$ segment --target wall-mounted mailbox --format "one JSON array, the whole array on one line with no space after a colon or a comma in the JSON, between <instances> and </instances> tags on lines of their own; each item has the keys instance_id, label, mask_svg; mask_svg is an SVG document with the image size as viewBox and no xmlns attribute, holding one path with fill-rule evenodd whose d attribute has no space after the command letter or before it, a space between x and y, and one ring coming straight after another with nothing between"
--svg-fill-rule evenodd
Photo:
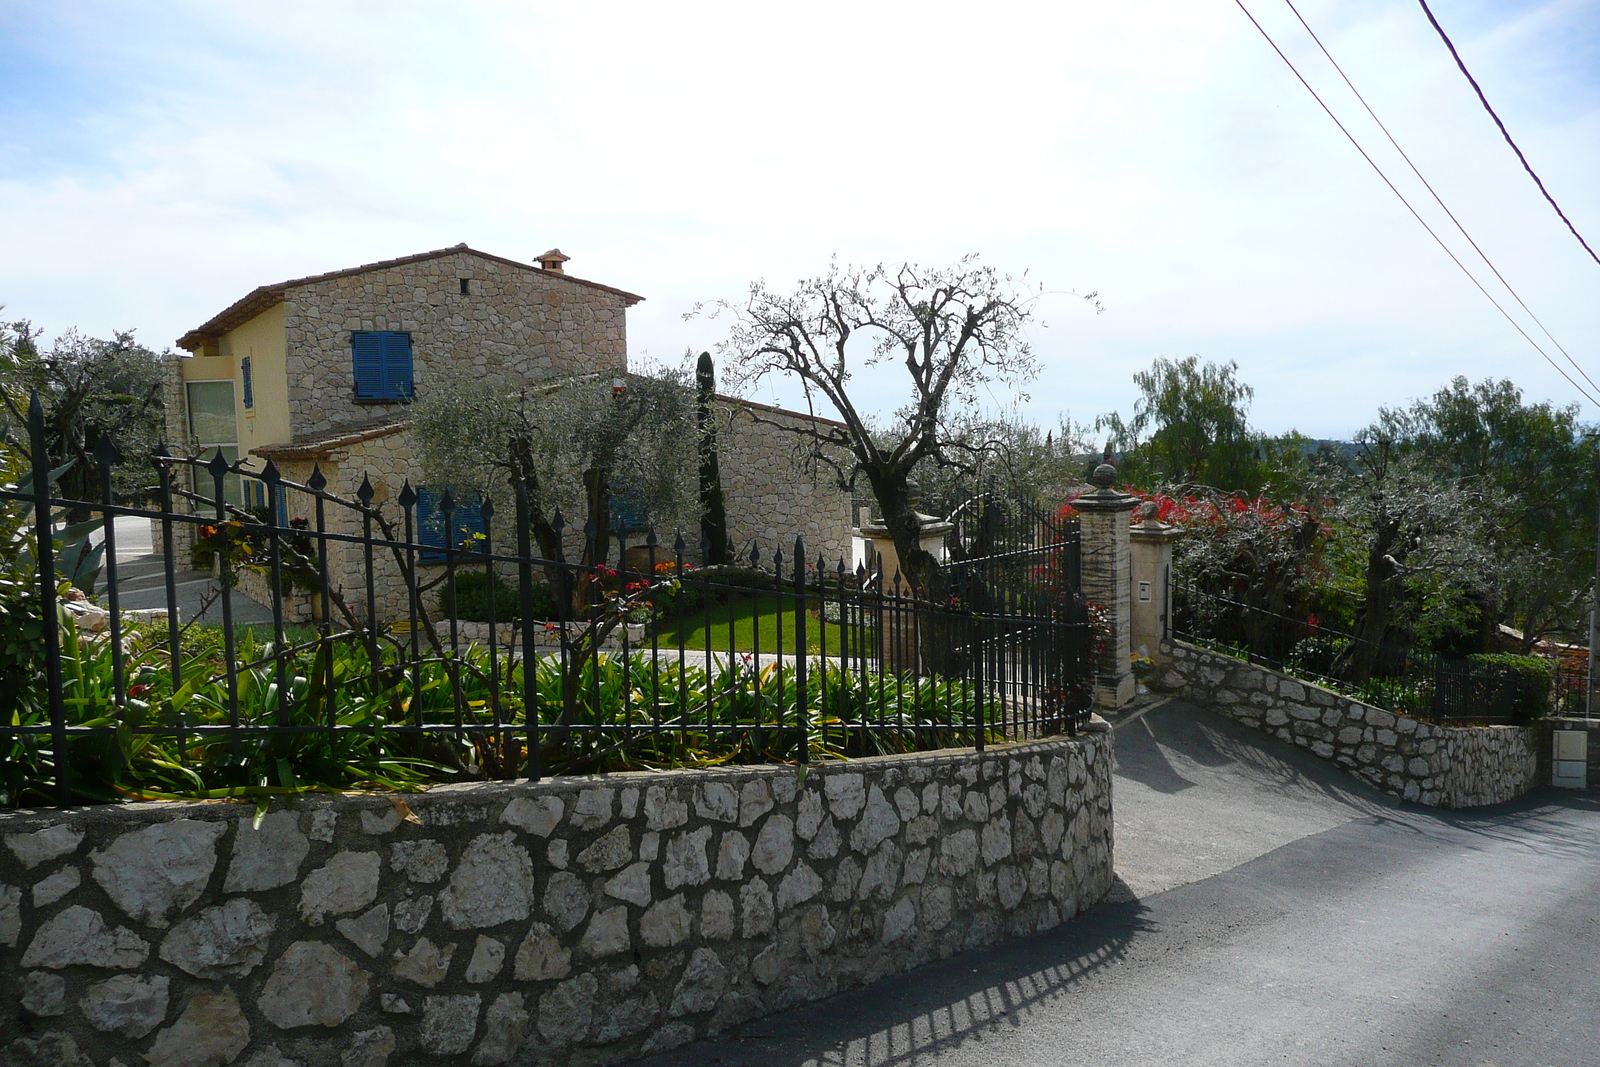
<instances>
[{"instance_id":1,"label":"wall-mounted mailbox","mask_svg":"<svg viewBox=\"0 0 1600 1067\"><path fill-rule=\"evenodd\" d=\"M1579 730L1566 731L1556 730L1551 733L1553 742L1552 755L1552 786L1582 789L1587 788L1587 732Z\"/></svg>"}]
</instances>

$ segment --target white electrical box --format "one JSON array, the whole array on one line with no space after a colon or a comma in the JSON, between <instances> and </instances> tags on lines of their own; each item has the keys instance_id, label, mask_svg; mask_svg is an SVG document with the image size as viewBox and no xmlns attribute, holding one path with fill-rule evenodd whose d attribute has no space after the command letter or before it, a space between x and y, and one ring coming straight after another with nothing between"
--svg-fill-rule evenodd
<instances>
[{"instance_id":1,"label":"white electrical box","mask_svg":"<svg viewBox=\"0 0 1600 1067\"><path fill-rule=\"evenodd\" d=\"M1587 733L1583 731L1558 731L1552 731L1553 746L1552 751L1552 786L1582 789L1587 788Z\"/></svg>"}]
</instances>

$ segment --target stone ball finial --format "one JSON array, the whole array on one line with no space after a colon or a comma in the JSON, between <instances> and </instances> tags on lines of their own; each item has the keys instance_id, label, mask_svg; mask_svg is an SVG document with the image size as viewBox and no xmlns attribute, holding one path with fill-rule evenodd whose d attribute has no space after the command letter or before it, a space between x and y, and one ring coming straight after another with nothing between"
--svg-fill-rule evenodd
<instances>
[{"instance_id":1,"label":"stone ball finial","mask_svg":"<svg viewBox=\"0 0 1600 1067\"><path fill-rule=\"evenodd\" d=\"M1109 490L1116 480L1118 472L1116 467L1107 462L1101 462L1089 476L1089 482L1100 490Z\"/></svg>"},{"instance_id":2,"label":"stone ball finial","mask_svg":"<svg viewBox=\"0 0 1600 1067\"><path fill-rule=\"evenodd\" d=\"M1156 522L1159 511L1159 506L1157 502L1153 500L1146 500L1141 506L1140 512L1142 521L1146 523L1151 523Z\"/></svg>"}]
</instances>

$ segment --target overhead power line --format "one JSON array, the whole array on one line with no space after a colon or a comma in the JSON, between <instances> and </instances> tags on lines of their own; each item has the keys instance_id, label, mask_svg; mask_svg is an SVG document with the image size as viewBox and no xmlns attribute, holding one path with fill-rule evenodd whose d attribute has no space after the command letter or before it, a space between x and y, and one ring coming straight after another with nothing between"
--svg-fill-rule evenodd
<instances>
[{"instance_id":1,"label":"overhead power line","mask_svg":"<svg viewBox=\"0 0 1600 1067\"><path fill-rule=\"evenodd\" d=\"M1284 0L1289 8L1394 148L1474 250L1504 287L1575 370L1599 393L1600 386L1565 349L1505 278L1400 145L1295 6L1292 0Z\"/></svg>"},{"instance_id":2,"label":"overhead power line","mask_svg":"<svg viewBox=\"0 0 1600 1067\"><path fill-rule=\"evenodd\" d=\"M1452 41L1440 25L1425 0L1418 1L1429 21L1454 58L1458 67L1475 91L1482 105L1496 124L1505 140L1517 156L1523 167L1535 183L1545 198L1592 259L1600 264L1600 258L1586 241L1549 192L1509 133L1505 125L1489 103L1482 89L1465 64Z\"/></svg>"},{"instance_id":3,"label":"overhead power line","mask_svg":"<svg viewBox=\"0 0 1600 1067\"><path fill-rule=\"evenodd\" d=\"M1600 401L1548 355L1544 350L1500 304L1456 255L1405 197L1300 72L1241 0L1235 0L1236 4L1271 47L1363 158L1412 215L1479 291L1530 345L1590 403L1600 407Z\"/></svg>"}]
</instances>

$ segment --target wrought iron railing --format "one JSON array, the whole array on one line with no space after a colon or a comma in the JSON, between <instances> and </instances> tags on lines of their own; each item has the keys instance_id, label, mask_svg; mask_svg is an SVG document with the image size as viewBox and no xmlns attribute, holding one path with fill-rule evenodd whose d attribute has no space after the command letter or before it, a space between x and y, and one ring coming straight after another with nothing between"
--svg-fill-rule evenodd
<instances>
[{"instance_id":1,"label":"wrought iron railing","mask_svg":"<svg viewBox=\"0 0 1600 1067\"><path fill-rule=\"evenodd\" d=\"M1522 691L1526 681L1514 671L1464 658L1414 651L1387 677L1371 677L1355 683L1343 677L1338 667L1340 653L1361 638L1323 626L1310 614L1297 616L1272 611L1205 590L1189 581L1173 584L1173 636L1345 693L1372 705L1437 722L1522 723L1532 716ZM1287 654L1274 654L1278 648L1289 648Z\"/></svg>"},{"instance_id":2,"label":"wrought iron railing","mask_svg":"<svg viewBox=\"0 0 1600 1067\"><path fill-rule=\"evenodd\" d=\"M478 522L459 523L463 505L442 497L443 544L422 543L417 494L407 482L388 512L368 479L351 500L332 494L320 468L296 483L276 468L157 452L153 508L55 497L38 403L29 414L31 480L0 489L0 508L30 512L34 575L24 584L39 613L43 656L10 682L9 704L0 720L0 761L10 805L169 795L243 796L295 791L326 775L385 786L412 772L508 778L647 766L813 759L956 746L1075 732L1089 717L1088 631L1078 589L1077 529L1014 558L968 562L951 580L955 594L936 604L896 576L807 559L804 544L746 551L737 565L697 568L681 535L664 545L653 531L585 530L588 564L569 562L561 513L553 515L554 552L536 554L528 496L515 492L510 523L488 498L472 506ZM56 519L63 510L89 514L103 525L103 595L94 633L63 606ZM165 619L135 618L120 607L115 517L147 519L159 528ZM210 554L217 579L202 622L181 617L178 583L192 578L178 545L188 540ZM246 577L271 611L271 626L235 626ZM140 757L186 789L128 781L128 768ZM228 502L228 479L244 478L264 507L250 510ZM103 486L121 457L105 442L96 454ZM478 619L461 619L471 586ZM141 747L160 743L159 761Z\"/></svg>"}]
</instances>

